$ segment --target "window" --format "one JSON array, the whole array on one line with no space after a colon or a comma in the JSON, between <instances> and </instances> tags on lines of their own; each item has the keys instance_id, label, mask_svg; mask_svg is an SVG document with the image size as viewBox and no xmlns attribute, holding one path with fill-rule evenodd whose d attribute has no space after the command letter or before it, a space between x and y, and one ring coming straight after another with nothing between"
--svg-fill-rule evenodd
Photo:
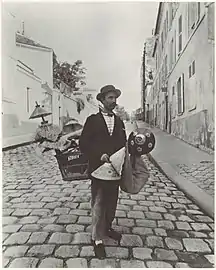
<instances>
[{"instance_id":1,"label":"window","mask_svg":"<svg viewBox=\"0 0 216 270\"><path fill-rule=\"evenodd\" d=\"M173 50L173 62L175 65L176 59L176 32L175 30L174 37L174 42L173 47L174 45Z\"/></svg>"},{"instance_id":2,"label":"window","mask_svg":"<svg viewBox=\"0 0 216 270\"><path fill-rule=\"evenodd\" d=\"M190 79L192 75L191 74L191 65L189 65L189 77Z\"/></svg>"},{"instance_id":3,"label":"window","mask_svg":"<svg viewBox=\"0 0 216 270\"><path fill-rule=\"evenodd\" d=\"M164 35L162 30L161 37L161 43L162 49L163 51L164 43Z\"/></svg>"},{"instance_id":4,"label":"window","mask_svg":"<svg viewBox=\"0 0 216 270\"><path fill-rule=\"evenodd\" d=\"M182 50L182 14L179 18L178 23L178 52L179 54Z\"/></svg>"},{"instance_id":5,"label":"window","mask_svg":"<svg viewBox=\"0 0 216 270\"><path fill-rule=\"evenodd\" d=\"M173 85L172 90L172 95L175 95L175 87Z\"/></svg>"},{"instance_id":6,"label":"window","mask_svg":"<svg viewBox=\"0 0 216 270\"><path fill-rule=\"evenodd\" d=\"M169 3L168 7L169 9L169 14L168 19L169 17L169 31L171 29L173 18L173 12L172 3Z\"/></svg>"},{"instance_id":7,"label":"window","mask_svg":"<svg viewBox=\"0 0 216 270\"><path fill-rule=\"evenodd\" d=\"M184 111L184 77L183 73L179 79L178 78L177 85L177 98L178 110L178 114L182 114Z\"/></svg>"},{"instance_id":8,"label":"window","mask_svg":"<svg viewBox=\"0 0 216 270\"><path fill-rule=\"evenodd\" d=\"M174 18L178 8L180 4L179 2L172 2L173 12L173 18Z\"/></svg>"},{"instance_id":9,"label":"window","mask_svg":"<svg viewBox=\"0 0 216 270\"><path fill-rule=\"evenodd\" d=\"M164 39L164 44L166 42L168 31L168 11L166 11L166 14L165 19L163 25Z\"/></svg>"},{"instance_id":10,"label":"window","mask_svg":"<svg viewBox=\"0 0 216 270\"><path fill-rule=\"evenodd\" d=\"M167 54L165 57L165 66L164 71L165 75L164 73L165 77L165 81L166 79L168 74L167 61Z\"/></svg>"},{"instance_id":11,"label":"window","mask_svg":"<svg viewBox=\"0 0 216 270\"><path fill-rule=\"evenodd\" d=\"M191 78L195 73L195 59L189 67L189 78Z\"/></svg>"},{"instance_id":12,"label":"window","mask_svg":"<svg viewBox=\"0 0 216 270\"><path fill-rule=\"evenodd\" d=\"M174 43L172 38L170 45L170 49L169 60L169 70L171 70L173 65L173 48L174 50L173 46L173 42Z\"/></svg>"},{"instance_id":13,"label":"window","mask_svg":"<svg viewBox=\"0 0 216 270\"><path fill-rule=\"evenodd\" d=\"M191 33L195 27L200 18L200 2L191 2L189 3L188 4L188 31L189 37Z\"/></svg>"},{"instance_id":14,"label":"window","mask_svg":"<svg viewBox=\"0 0 216 270\"><path fill-rule=\"evenodd\" d=\"M195 24L196 7L196 3L192 3L194 2L190 3L189 4L189 26L192 30L194 28Z\"/></svg>"},{"instance_id":15,"label":"window","mask_svg":"<svg viewBox=\"0 0 216 270\"><path fill-rule=\"evenodd\" d=\"M157 77L156 86L156 94L158 92L159 88L159 81Z\"/></svg>"},{"instance_id":16,"label":"window","mask_svg":"<svg viewBox=\"0 0 216 270\"><path fill-rule=\"evenodd\" d=\"M169 20L169 31L171 28L173 19L174 19L176 12L179 6L179 2L169 2L168 4L169 12L168 16Z\"/></svg>"},{"instance_id":17,"label":"window","mask_svg":"<svg viewBox=\"0 0 216 270\"><path fill-rule=\"evenodd\" d=\"M168 23L168 9L166 12L166 22L165 20L166 26L166 35L167 37L168 30L168 26L169 28Z\"/></svg>"},{"instance_id":18,"label":"window","mask_svg":"<svg viewBox=\"0 0 216 270\"><path fill-rule=\"evenodd\" d=\"M29 111L30 103L30 93L29 92L30 88L28 87L26 87L27 92L26 93L26 105L27 105L26 107L28 114L30 110Z\"/></svg>"},{"instance_id":19,"label":"window","mask_svg":"<svg viewBox=\"0 0 216 270\"><path fill-rule=\"evenodd\" d=\"M197 4L197 21L199 21L200 17L200 2L195 3Z\"/></svg>"},{"instance_id":20,"label":"window","mask_svg":"<svg viewBox=\"0 0 216 270\"><path fill-rule=\"evenodd\" d=\"M195 73L195 59L192 64L192 75L196 74Z\"/></svg>"},{"instance_id":21,"label":"window","mask_svg":"<svg viewBox=\"0 0 216 270\"><path fill-rule=\"evenodd\" d=\"M189 69L190 71L190 78L187 83L187 90L188 88L187 95L187 107L188 111L191 111L196 109L197 99L197 81L194 75L195 73L195 61L193 61L190 65Z\"/></svg>"},{"instance_id":22,"label":"window","mask_svg":"<svg viewBox=\"0 0 216 270\"><path fill-rule=\"evenodd\" d=\"M175 86L173 86L172 89L172 118L175 118L176 116L176 101L175 90Z\"/></svg>"},{"instance_id":23,"label":"window","mask_svg":"<svg viewBox=\"0 0 216 270\"><path fill-rule=\"evenodd\" d=\"M164 61L161 68L161 81L160 79L161 83L161 86L163 86L164 78Z\"/></svg>"},{"instance_id":24,"label":"window","mask_svg":"<svg viewBox=\"0 0 216 270\"><path fill-rule=\"evenodd\" d=\"M157 53L155 54L155 58L156 70L158 66L157 64L159 63L157 63L158 61L157 57Z\"/></svg>"}]
</instances>

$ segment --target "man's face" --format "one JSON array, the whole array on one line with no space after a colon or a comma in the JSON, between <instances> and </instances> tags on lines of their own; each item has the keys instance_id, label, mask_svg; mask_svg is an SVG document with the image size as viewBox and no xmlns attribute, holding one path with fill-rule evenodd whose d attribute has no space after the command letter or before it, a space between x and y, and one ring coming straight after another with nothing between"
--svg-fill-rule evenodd
<instances>
[{"instance_id":1,"label":"man's face","mask_svg":"<svg viewBox=\"0 0 216 270\"><path fill-rule=\"evenodd\" d=\"M102 99L103 106L104 104L105 109L109 110L113 110L116 106L116 98L117 100L115 92L108 92L104 97L103 101Z\"/></svg>"}]
</instances>

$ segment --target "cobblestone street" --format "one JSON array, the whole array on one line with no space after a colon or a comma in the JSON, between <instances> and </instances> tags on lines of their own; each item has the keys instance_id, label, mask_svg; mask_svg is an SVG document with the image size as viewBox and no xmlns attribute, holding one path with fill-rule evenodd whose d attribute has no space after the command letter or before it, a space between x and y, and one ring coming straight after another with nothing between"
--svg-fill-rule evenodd
<instances>
[{"instance_id":1,"label":"cobblestone street","mask_svg":"<svg viewBox=\"0 0 216 270\"><path fill-rule=\"evenodd\" d=\"M190 179L190 181L194 183L207 192L209 195L214 196L214 162L206 161L196 164L194 164L190 167L184 164L179 164L178 166L180 169L181 176L182 175Z\"/></svg>"},{"instance_id":2,"label":"cobblestone street","mask_svg":"<svg viewBox=\"0 0 216 270\"><path fill-rule=\"evenodd\" d=\"M107 239L106 245L107 259L98 261L94 256L91 240L90 182L88 180L69 182L63 181L55 158L49 152L45 154L45 162L35 155L34 144L3 152L3 267L38 267L42 268L53 267L57 268L66 267L75 268L84 267L114 267L129 268L144 267L153 268L213 267L214 257L214 224L212 219L204 213L182 192L151 163L145 158L151 173L151 177L142 191L136 195L129 195L123 192L120 193L114 228L124 234L119 247L114 240ZM186 170L183 165L182 169Z\"/></svg>"}]
</instances>

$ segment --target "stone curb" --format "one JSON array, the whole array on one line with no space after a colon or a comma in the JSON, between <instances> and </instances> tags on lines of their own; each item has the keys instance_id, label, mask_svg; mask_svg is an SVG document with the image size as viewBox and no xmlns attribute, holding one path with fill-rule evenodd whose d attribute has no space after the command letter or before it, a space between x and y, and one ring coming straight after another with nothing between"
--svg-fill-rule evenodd
<instances>
[{"instance_id":1,"label":"stone curb","mask_svg":"<svg viewBox=\"0 0 216 270\"><path fill-rule=\"evenodd\" d=\"M147 155L152 163L164 174L181 190L192 200L208 215L214 219L214 198L208 194L196 185L182 176L177 172L167 163L161 161L157 161L157 159L151 154Z\"/></svg>"},{"instance_id":2,"label":"stone curb","mask_svg":"<svg viewBox=\"0 0 216 270\"><path fill-rule=\"evenodd\" d=\"M33 140L30 141L21 143L8 146L2 148L2 151L6 151L18 148L19 147L29 145L35 143L35 141Z\"/></svg>"}]
</instances>

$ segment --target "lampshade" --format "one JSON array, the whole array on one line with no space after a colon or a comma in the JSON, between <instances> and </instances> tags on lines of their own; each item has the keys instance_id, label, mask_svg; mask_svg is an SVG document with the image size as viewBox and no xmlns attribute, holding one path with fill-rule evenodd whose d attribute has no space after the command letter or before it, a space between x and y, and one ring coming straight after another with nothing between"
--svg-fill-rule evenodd
<instances>
[{"instance_id":1,"label":"lampshade","mask_svg":"<svg viewBox=\"0 0 216 270\"><path fill-rule=\"evenodd\" d=\"M29 118L29 119L33 119L47 116L52 114L51 112L47 112L44 108L41 108L39 104L36 102L36 106L34 110Z\"/></svg>"},{"instance_id":2,"label":"lampshade","mask_svg":"<svg viewBox=\"0 0 216 270\"><path fill-rule=\"evenodd\" d=\"M92 176L98 179L103 180L120 180L121 178L122 168L124 163L125 157L125 147L122 148L111 156L110 159L110 163L105 163L92 172Z\"/></svg>"}]
</instances>

